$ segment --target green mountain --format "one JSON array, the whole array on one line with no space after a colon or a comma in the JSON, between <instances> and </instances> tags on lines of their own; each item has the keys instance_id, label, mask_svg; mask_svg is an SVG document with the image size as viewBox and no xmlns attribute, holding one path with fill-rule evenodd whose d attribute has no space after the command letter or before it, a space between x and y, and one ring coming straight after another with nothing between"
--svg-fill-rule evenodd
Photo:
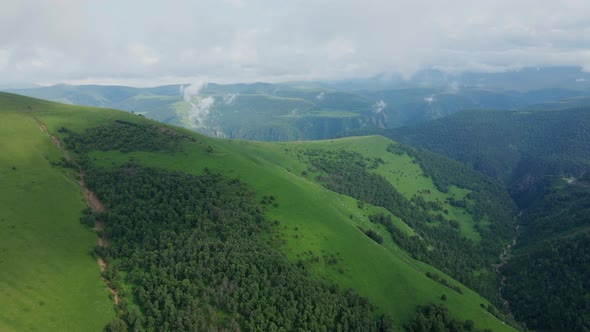
<instances>
[{"instance_id":1,"label":"green mountain","mask_svg":"<svg viewBox=\"0 0 590 332\"><path fill-rule=\"evenodd\" d=\"M160 124L133 114L108 109L66 105L2 93L0 103L3 130L0 187L0 251L0 287L2 312L0 316L0 330L100 330L108 323L107 330L191 330L196 329L301 330L398 330L421 331L433 328L461 331L478 329L513 330L497 318L510 321L473 288L494 302L499 281L491 265L496 262L502 247L514 238L514 206L499 182L437 155L403 146L383 137L375 136L309 142L269 143L210 138L179 128Z\"/></svg>"},{"instance_id":2,"label":"green mountain","mask_svg":"<svg viewBox=\"0 0 590 332\"><path fill-rule=\"evenodd\" d=\"M514 110L534 106L552 108L585 103L588 98L587 93L581 90L548 88L523 92L473 87L467 87L463 85L394 87L388 86L373 89L360 87L353 89L325 86L319 83L286 83L274 84L262 83L221 85L196 83L192 85L173 85L150 88L136 88L121 86L84 85L80 86L60 85L27 89L8 90L11 92L48 100L73 104L114 108L136 113L157 121L184 127L211 136L266 141L289 141L332 138L366 130L396 128L441 118L466 109L499 109Z\"/></svg>"}]
</instances>

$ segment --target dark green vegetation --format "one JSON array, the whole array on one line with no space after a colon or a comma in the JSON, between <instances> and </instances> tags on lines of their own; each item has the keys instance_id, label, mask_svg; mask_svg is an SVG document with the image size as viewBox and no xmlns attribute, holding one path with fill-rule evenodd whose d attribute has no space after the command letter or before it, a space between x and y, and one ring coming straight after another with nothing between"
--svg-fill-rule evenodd
<instances>
[{"instance_id":1,"label":"dark green vegetation","mask_svg":"<svg viewBox=\"0 0 590 332\"><path fill-rule=\"evenodd\" d=\"M119 150L123 152L128 152L136 150L143 151L155 151L159 150L176 151L180 149L180 143L184 140L189 140L194 141L194 139L188 136L163 127L159 127L154 125L141 125L131 122L117 119L114 123L89 129L82 135L77 135L66 128L59 128L58 132L68 135L66 141L70 150L77 153L86 152L93 150Z\"/></svg>"},{"instance_id":2,"label":"dark green vegetation","mask_svg":"<svg viewBox=\"0 0 590 332\"><path fill-rule=\"evenodd\" d=\"M248 190L240 182L207 172L199 177L144 168L134 165L127 165L110 170L93 170L88 173L89 184L105 202L109 211L104 219L108 226L109 247L101 253L109 262L108 278L122 290L129 283L131 294L123 294L126 301L119 306L124 310L122 316L129 327L164 330L210 330L224 327L231 330L272 331L281 328L287 330L386 330L393 326L389 319L374 321L374 307L365 299L351 291L343 292L337 287L313 280L305 270L305 266L297 266L273 249L270 226ZM139 310L133 306L131 299L135 299Z\"/></svg>"},{"instance_id":3,"label":"dark green vegetation","mask_svg":"<svg viewBox=\"0 0 590 332\"><path fill-rule=\"evenodd\" d=\"M513 256L503 271L508 281L503 293L505 298L510 302L513 313L518 319L526 322L529 327L534 329L568 331L590 331L590 184L587 177L568 183L561 179L550 179L542 196L522 217L522 228L521 235Z\"/></svg>"},{"instance_id":4,"label":"dark green vegetation","mask_svg":"<svg viewBox=\"0 0 590 332\"><path fill-rule=\"evenodd\" d=\"M536 194L541 190L542 180L545 175L565 176L578 176L590 170L590 109L583 108L560 111L540 111L536 112L524 111L467 111L454 114L446 118L411 127L402 128L386 133L388 137L407 144L428 149L462 162L479 171L502 180L508 185L514 198L521 206L525 206L534 200Z\"/></svg>"},{"instance_id":5,"label":"dark green vegetation","mask_svg":"<svg viewBox=\"0 0 590 332\"><path fill-rule=\"evenodd\" d=\"M451 205L446 199L452 197L457 201L473 202L467 195L472 191L449 185L447 193L440 192L415 159L406 154L387 153L387 147L393 142L381 137L352 138L332 141L296 143L265 143L212 139L177 128L163 127L136 115L116 111L55 104L2 93L2 104L17 110L28 110L21 116L35 116L63 141L72 145L71 150L85 171L87 181L107 206L105 214L96 217L105 221L105 233L110 236L108 249L97 250L109 262L105 276L121 296L119 318L109 326L114 329L123 325L168 324L172 326L240 326L245 329L253 324L267 324L292 321L293 326L334 319L333 325L386 327L381 315L392 316L395 329L401 329L416 316L416 308L430 303L447 306L450 319L460 322L474 321L477 327L503 331L512 330L488 313L489 302L447 274L412 257L396 243L384 225L369 220L369 215L390 214L393 227L409 236L421 233L384 208L337 193L318 185L316 176L308 171L310 165L303 152L316 150L337 151L343 149L363 155L372 173L382 175L409 201L443 209L431 213L449 215L430 224L435 227L451 219L457 220L455 232L477 243L483 242L483 234L475 230L476 219L463 207ZM74 172L57 156L41 163L75 185ZM288 308L296 301L298 310L259 315L252 303L242 303L247 294L264 295L264 300L252 300L263 308ZM95 306L97 319L87 328L94 330L113 312L108 308ZM378 244L359 230L359 226L380 236L384 240ZM198 296L189 300L171 289L181 289ZM252 277L225 275L222 271L243 271ZM21 267L33 275L37 266L25 264ZM447 285L428 277L427 273L440 275ZM76 298L72 306L82 307L90 303ZM483 227L503 222L498 220L482 220ZM21 314L16 321L30 321L34 316ZM244 286L246 281L260 284L258 290ZM177 250L197 259L188 261L184 256L174 255ZM51 306L46 312L58 315L59 306ZM46 285L53 290L60 283L55 279ZM74 216L83 217L81 201ZM79 254L95 263L86 250ZM213 264L190 265L207 259ZM288 294L293 289L302 290L291 298ZM3 195L10 195L14 192L7 186ZM21 294L17 298L29 301L29 295ZM67 219L77 227L81 227L77 220ZM194 321L192 311L202 314ZM312 303L307 315L305 309L306 303ZM346 309L335 315L335 307ZM454 291L448 285L461 289L462 293ZM247 287L242 294L235 287ZM190 197L203 198L194 202ZM487 271L472 271L477 275ZM319 300L315 293L324 294Z\"/></svg>"},{"instance_id":6,"label":"dark green vegetation","mask_svg":"<svg viewBox=\"0 0 590 332\"><path fill-rule=\"evenodd\" d=\"M429 305L419 307L417 315L406 325L407 332L434 331L452 331L456 332L473 331L482 331L475 327L475 322L468 320L461 322L456 320L449 316L447 308L442 305L429 304Z\"/></svg>"}]
</instances>

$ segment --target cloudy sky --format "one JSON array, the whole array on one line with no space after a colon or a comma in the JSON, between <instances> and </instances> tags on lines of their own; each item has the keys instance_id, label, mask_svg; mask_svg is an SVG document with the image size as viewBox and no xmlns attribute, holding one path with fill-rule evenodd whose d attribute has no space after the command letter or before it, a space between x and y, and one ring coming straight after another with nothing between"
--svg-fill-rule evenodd
<instances>
[{"instance_id":1,"label":"cloudy sky","mask_svg":"<svg viewBox=\"0 0 590 332\"><path fill-rule=\"evenodd\" d=\"M368 77L378 74L400 73L407 76L422 68L441 68L446 70L499 71L531 66L574 65L590 69L590 1L499 0L489 1L459 0L455 1L343 0L291 0L222 0L170 1L82 0L9 0L3 1L0 13L0 84L31 82L43 84L59 83L115 83L141 86L192 81L196 77L207 77L211 81L222 82L312 80Z\"/></svg>"}]
</instances>

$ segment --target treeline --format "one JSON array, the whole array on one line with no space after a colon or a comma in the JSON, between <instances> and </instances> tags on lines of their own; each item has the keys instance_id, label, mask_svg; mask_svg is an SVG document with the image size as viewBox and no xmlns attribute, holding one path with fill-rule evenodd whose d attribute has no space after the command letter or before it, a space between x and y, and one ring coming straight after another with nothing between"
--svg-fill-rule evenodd
<instances>
[{"instance_id":1,"label":"treeline","mask_svg":"<svg viewBox=\"0 0 590 332\"><path fill-rule=\"evenodd\" d=\"M389 221L377 218L372 221L384 224L397 244L417 259L432 265L492 300L497 297L498 279L490 266L496 261L503 243L507 243L513 235L512 205L508 196L491 179L468 174L473 172L464 167L465 173L457 176L476 183L466 187L475 190L473 196L475 204L483 207L482 213L489 217L491 222L489 226L476 228L482 236L481 244L477 244L461 235L455 225L441 217L439 213L432 213L431 208L428 204L420 205L420 200L408 200L400 193L382 176L370 172L369 168L378 166L379 162L367 160L360 154L344 150L331 151L310 149L303 152L310 167L310 172L320 172L318 179L323 185L332 190L355 198L360 201L383 207L400 218L416 231L417 235L409 236L400 231ZM454 179L455 175L446 173L440 169L430 166L438 172L433 178L437 182L447 181L448 185L463 183ZM476 276L473 271L489 271ZM424 164L431 161L420 155ZM449 173L454 171L450 168L446 168ZM439 163L441 167L450 166Z\"/></svg>"},{"instance_id":2,"label":"treeline","mask_svg":"<svg viewBox=\"0 0 590 332\"><path fill-rule=\"evenodd\" d=\"M154 169L131 164L106 169L97 167L81 154L87 184L106 206L106 214L91 217L87 211L82 219L86 224L98 217L104 221L106 234L109 240L108 247L96 249L108 264L105 276L121 296L117 318L106 327L107 331L183 331L206 330L290 331L295 330L326 331L390 331L394 328L390 317L378 314L374 306L351 290L345 290L311 277L304 264L291 263L278 249L282 242L264 216L250 189L237 180L206 171L200 176ZM128 150L166 146L163 142L145 145L136 141L120 141L115 137L127 137L127 133L103 128L69 136L67 144L83 152L98 148L109 150L118 148ZM134 131L133 126L114 126L120 129ZM275 198L267 197L265 202L275 202ZM152 131L147 137L159 136Z\"/></svg>"},{"instance_id":3,"label":"treeline","mask_svg":"<svg viewBox=\"0 0 590 332\"><path fill-rule=\"evenodd\" d=\"M465 332L469 331L480 332L478 331L487 332L492 330L481 330L476 328L474 321L468 320L462 322L450 317L448 312L448 308L443 305L429 304L428 305L420 306L417 311L418 311L408 324L405 327L408 332L422 332L426 331L439 332Z\"/></svg>"},{"instance_id":4,"label":"treeline","mask_svg":"<svg viewBox=\"0 0 590 332\"><path fill-rule=\"evenodd\" d=\"M460 294L464 294L461 288L452 284L449 283L446 279L441 277L436 273L426 272L426 276L435 281L455 291Z\"/></svg>"},{"instance_id":5,"label":"treeline","mask_svg":"<svg viewBox=\"0 0 590 332\"><path fill-rule=\"evenodd\" d=\"M590 331L590 188L582 182L578 184L575 180L570 184L559 178L546 179L546 188L543 195L522 217L521 235L513 256L503 270L507 280L503 295L510 303L510 307L516 318L525 322L530 328L542 330L567 331Z\"/></svg>"},{"instance_id":6,"label":"treeline","mask_svg":"<svg viewBox=\"0 0 590 332\"><path fill-rule=\"evenodd\" d=\"M68 135L63 139L70 150L76 153L83 153L94 150L120 150L121 152L140 151L177 151L182 140L197 141L193 138L179 133L166 127L147 124L142 124L120 120L117 120L107 125L95 127L85 130L83 134L78 134L63 127L58 129L58 132Z\"/></svg>"}]
</instances>

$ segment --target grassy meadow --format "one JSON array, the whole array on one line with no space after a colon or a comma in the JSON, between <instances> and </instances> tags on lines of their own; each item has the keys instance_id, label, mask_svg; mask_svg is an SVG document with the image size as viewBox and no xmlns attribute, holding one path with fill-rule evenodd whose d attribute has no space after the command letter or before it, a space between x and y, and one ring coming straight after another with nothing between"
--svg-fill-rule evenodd
<instances>
[{"instance_id":1,"label":"grassy meadow","mask_svg":"<svg viewBox=\"0 0 590 332\"><path fill-rule=\"evenodd\" d=\"M49 164L49 160L58 160L62 155L47 135L43 134L31 116L21 111L23 105L2 103L0 110L0 228L0 309L0 331L74 331L89 330L100 331L115 315L109 293L102 279L96 259L90 254L96 244L97 238L93 232L79 223L80 213L85 206L79 185L72 177Z\"/></svg>"}]
</instances>

